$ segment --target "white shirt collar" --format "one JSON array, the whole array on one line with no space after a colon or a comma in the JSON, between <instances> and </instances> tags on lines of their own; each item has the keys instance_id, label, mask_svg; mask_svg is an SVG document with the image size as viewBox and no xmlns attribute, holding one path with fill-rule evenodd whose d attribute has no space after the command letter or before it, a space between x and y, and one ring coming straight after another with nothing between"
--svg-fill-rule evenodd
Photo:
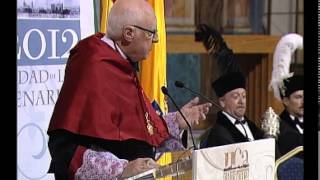
<instances>
[{"instance_id":1,"label":"white shirt collar","mask_svg":"<svg viewBox=\"0 0 320 180\"><path fill-rule=\"evenodd\" d=\"M249 141L255 140L251 131L248 125L248 123L242 124L244 125L236 124L235 125L236 119L227 114L226 112L222 111L223 114L226 115L229 120L245 137L246 135ZM244 118L243 116L240 120L240 121L244 120Z\"/></svg>"},{"instance_id":2,"label":"white shirt collar","mask_svg":"<svg viewBox=\"0 0 320 180\"><path fill-rule=\"evenodd\" d=\"M303 117L300 117L298 118L299 122L303 123L303 119L304 121ZM295 117L296 116L294 116L290 114L291 115L289 115L292 120L294 121Z\"/></svg>"},{"instance_id":3,"label":"white shirt collar","mask_svg":"<svg viewBox=\"0 0 320 180\"><path fill-rule=\"evenodd\" d=\"M126 59L127 59L127 57L121 49L115 42L114 44L114 41L109 38L105 36L104 36L100 39L103 41L112 48L116 51L118 51L123 58Z\"/></svg>"},{"instance_id":4,"label":"white shirt collar","mask_svg":"<svg viewBox=\"0 0 320 180\"><path fill-rule=\"evenodd\" d=\"M227 118L233 123L231 124L235 124L236 120L236 119L232 117L224 111L222 111L223 114L227 116ZM241 121L245 118L243 117L239 120Z\"/></svg>"},{"instance_id":5,"label":"white shirt collar","mask_svg":"<svg viewBox=\"0 0 320 180\"><path fill-rule=\"evenodd\" d=\"M300 134L303 134L303 129L297 124L295 124L295 125L298 130ZM289 115L292 120L293 122L295 118L294 116L290 114L291 115ZM302 124L303 122L303 117L299 118L298 119Z\"/></svg>"}]
</instances>

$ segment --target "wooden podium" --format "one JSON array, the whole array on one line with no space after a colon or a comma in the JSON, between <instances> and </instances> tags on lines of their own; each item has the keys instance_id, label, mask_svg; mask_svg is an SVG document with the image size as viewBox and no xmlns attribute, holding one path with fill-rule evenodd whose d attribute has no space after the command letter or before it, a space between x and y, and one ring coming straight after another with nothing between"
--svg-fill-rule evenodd
<instances>
[{"instance_id":1,"label":"wooden podium","mask_svg":"<svg viewBox=\"0 0 320 180\"><path fill-rule=\"evenodd\" d=\"M161 158L157 161L157 163L163 165L158 169L152 169L134 176L127 178L124 179L126 180L156 180L154 179L161 180L191 180L192 178L192 161L191 157L192 155L192 151L190 150L185 150L187 151L168 152L164 153ZM164 158L166 162L164 164Z\"/></svg>"},{"instance_id":2,"label":"wooden podium","mask_svg":"<svg viewBox=\"0 0 320 180\"><path fill-rule=\"evenodd\" d=\"M169 164L182 160L187 159L192 157L192 150L188 150L184 151L168 152L167 152L162 156L170 156L170 160L166 163ZM192 180L192 165L189 169L184 172L182 173L184 174L180 174L177 176L167 177L163 178L159 178L159 180ZM176 172L176 167L174 166L172 166L174 172Z\"/></svg>"},{"instance_id":3,"label":"wooden podium","mask_svg":"<svg viewBox=\"0 0 320 180\"><path fill-rule=\"evenodd\" d=\"M275 141L272 137L267 139L264 139L241 143L231 144L227 145L196 150L192 154L192 179L195 180L264 180L273 180L275 171Z\"/></svg>"},{"instance_id":4,"label":"wooden podium","mask_svg":"<svg viewBox=\"0 0 320 180\"><path fill-rule=\"evenodd\" d=\"M275 140L271 138L248 142L231 144L222 146L201 149L192 151L174 152L170 152L164 155L170 155L172 161L165 165L161 166L158 170L153 169L140 174L132 178L132 180L152 180L156 179L165 180L230 180L273 180L275 172ZM158 178L163 177L165 178Z\"/></svg>"}]
</instances>

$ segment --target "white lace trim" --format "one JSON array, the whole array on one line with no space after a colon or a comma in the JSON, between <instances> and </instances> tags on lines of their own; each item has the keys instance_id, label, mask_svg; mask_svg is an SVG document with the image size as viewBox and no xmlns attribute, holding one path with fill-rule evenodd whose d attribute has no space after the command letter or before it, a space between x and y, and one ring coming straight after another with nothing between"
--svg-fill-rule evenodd
<instances>
[{"instance_id":1,"label":"white lace trim","mask_svg":"<svg viewBox=\"0 0 320 180\"><path fill-rule=\"evenodd\" d=\"M78 180L116 180L122 173L124 169L128 163L128 161L124 159L120 159L111 153L106 151L97 151L90 149L88 149L84 152L83 157L83 162L80 168L79 167L77 171L75 174L75 179Z\"/></svg>"}]
</instances>

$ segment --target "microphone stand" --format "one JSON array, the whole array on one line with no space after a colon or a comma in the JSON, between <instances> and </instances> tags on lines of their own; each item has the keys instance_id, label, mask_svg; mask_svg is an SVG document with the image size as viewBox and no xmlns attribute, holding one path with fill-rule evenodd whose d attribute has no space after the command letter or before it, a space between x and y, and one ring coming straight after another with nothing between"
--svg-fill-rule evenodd
<instances>
[{"instance_id":1,"label":"microphone stand","mask_svg":"<svg viewBox=\"0 0 320 180\"><path fill-rule=\"evenodd\" d=\"M168 96L177 110L180 114L186 123L190 132L191 137L194 148L194 150L197 150L198 149L195 144L193 135L191 126L184 115L181 111L180 109L173 99L168 92L167 88L164 86L162 86L161 89L163 93L164 94Z\"/></svg>"}]
</instances>

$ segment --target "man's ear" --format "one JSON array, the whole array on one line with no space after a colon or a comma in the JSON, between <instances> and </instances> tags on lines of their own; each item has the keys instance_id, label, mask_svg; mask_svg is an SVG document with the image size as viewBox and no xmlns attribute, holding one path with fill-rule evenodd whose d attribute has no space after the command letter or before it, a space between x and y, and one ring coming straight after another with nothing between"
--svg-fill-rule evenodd
<instances>
[{"instance_id":1,"label":"man's ear","mask_svg":"<svg viewBox=\"0 0 320 180\"><path fill-rule=\"evenodd\" d=\"M282 101L285 106L288 106L289 104L289 98L287 97L283 97Z\"/></svg>"},{"instance_id":2,"label":"man's ear","mask_svg":"<svg viewBox=\"0 0 320 180\"><path fill-rule=\"evenodd\" d=\"M221 107L224 108L225 108L225 102L223 97L219 97L221 98L218 98L218 101Z\"/></svg>"},{"instance_id":3,"label":"man's ear","mask_svg":"<svg viewBox=\"0 0 320 180\"><path fill-rule=\"evenodd\" d=\"M123 29L122 38L121 44L123 45L127 45L131 43L134 38L134 34L135 32L133 27L129 26L125 26Z\"/></svg>"}]
</instances>

